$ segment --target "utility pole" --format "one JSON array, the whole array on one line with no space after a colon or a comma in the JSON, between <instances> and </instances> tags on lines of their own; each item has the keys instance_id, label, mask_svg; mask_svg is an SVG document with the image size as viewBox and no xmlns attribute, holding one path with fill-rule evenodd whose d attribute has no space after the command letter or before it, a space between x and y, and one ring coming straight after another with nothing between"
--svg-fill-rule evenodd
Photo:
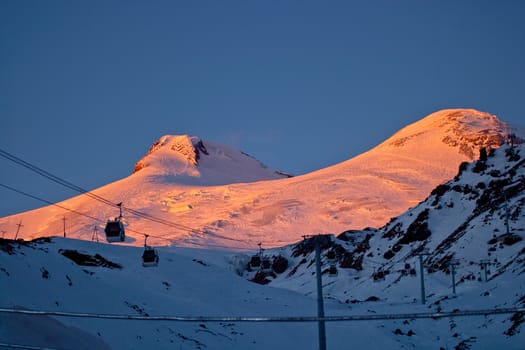
<instances>
[{"instance_id":1,"label":"utility pole","mask_svg":"<svg viewBox=\"0 0 525 350\"><path fill-rule=\"evenodd\" d=\"M18 235L21 227L25 226L23 225L22 225L21 221L16 225L18 226L17 229L14 240L17 240Z\"/></svg>"},{"instance_id":2,"label":"utility pole","mask_svg":"<svg viewBox=\"0 0 525 350\"><path fill-rule=\"evenodd\" d=\"M455 274L455 266L457 266L459 265L459 261L455 259L454 259L449 262L450 269L451 267L452 282L453 294L456 295L456 291Z\"/></svg>"},{"instance_id":3,"label":"utility pole","mask_svg":"<svg viewBox=\"0 0 525 350\"><path fill-rule=\"evenodd\" d=\"M64 215L62 219L63 221L63 236L65 239L66 235L66 219Z\"/></svg>"},{"instance_id":4,"label":"utility pole","mask_svg":"<svg viewBox=\"0 0 525 350\"><path fill-rule=\"evenodd\" d=\"M508 202L507 191L512 188L520 184L520 183L521 182L517 181L515 182L510 184L502 188L501 191L503 195L505 203L505 218L506 234L510 236L510 231L509 220L510 210Z\"/></svg>"},{"instance_id":5,"label":"utility pole","mask_svg":"<svg viewBox=\"0 0 525 350\"><path fill-rule=\"evenodd\" d=\"M484 260L481 260L479 264L480 264L481 269L484 270L484 281L487 282L488 266L490 266L491 265L490 260L486 259L482 259Z\"/></svg>"},{"instance_id":6,"label":"utility pole","mask_svg":"<svg viewBox=\"0 0 525 350\"><path fill-rule=\"evenodd\" d=\"M119 222L122 218L122 206L123 202L118 203L116 204L119 208Z\"/></svg>"},{"instance_id":7,"label":"utility pole","mask_svg":"<svg viewBox=\"0 0 525 350\"><path fill-rule=\"evenodd\" d=\"M514 148L514 141L516 137L517 136L513 133L512 132L509 136L508 134L508 138L510 139L511 148Z\"/></svg>"},{"instance_id":8,"label":"utility pole","mask_svg":"<svg viewBox=\"0 0 525 350\"><path fill-rule=\"evenodd\" d=\"M326 350L326 340L325 323L324 318L325 316L324 311L324 307L322 287L321 264L320 244L319 239L320 235L315 236L311 236L303 235L303 239L311 238L315 244L315 250L316 272L317 291L318 315L318 330L319 346L319 350Z\"/></svg>"},{"instance_id":9,"label":"utility pole","mask_svg":"<svg viewBox=\"0 0 525 350\"><path fill-rule=\"evenodd\" d=\"M313 239L315 239L315 250L316 266L317 288L318 314L319 321L318 322L319 344L319 350L326 350L326 340L324 314L324 307L322 287L321 264L320 254L320 250L319 235Z\"/></svg>"},{"instance_id":10,"label":"utility pole","mask_svg":"<svg viewBox=\"0 0 525 350\"><path fill-rule=\"evenodd\" d=\"M94 229L92 235L92 241L94 241L96 239L97 242L99 242L98 237L98 231L97 226L94 226Z\"/></svg>"},{"instance_id":11,"label":"utility pole","mask_svg":"<svg viewBox=\"0 0 525 350\"><path fill-rule=\"evenodd\" d=\"M421 294L422 304L425 304L426 301L425 296L424 276L423 256L428 255L430 255L429 251L425 249L418 253L417 254L419 258L420 268L420 278L421 290Z\"/></svg>"},{"instance_id":12,"label":"utility pole","mask_svg":"<svg viewBox=\"0 0 525 350\"><path fill-rule=\"evenodd\" d=\"M505 218L506 234L509 235L510 235L509 222L509 212L508 201L506 193L506 189L504 187L503 192L505 203Z\"/></svg>"}]
</instances>

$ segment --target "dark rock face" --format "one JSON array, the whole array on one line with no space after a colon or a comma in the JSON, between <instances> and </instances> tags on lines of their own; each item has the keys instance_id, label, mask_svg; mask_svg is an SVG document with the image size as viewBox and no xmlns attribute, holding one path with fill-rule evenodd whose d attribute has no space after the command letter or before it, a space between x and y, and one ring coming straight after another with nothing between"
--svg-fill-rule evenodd
<instances>
[{"instance_id":1,"label":"dark rock face","mask_svg":"<svg viewBox=\"0 0 525 350\"><path fill-rule=\"evenodd\" d=\"M288 260L285 258L281 256L276 256L273 260L272 264L272 268L275 272L280 274L284 272L288 267Z\"/></svg>"},{"instance_id":2,"label":"dark rock face","mask_svg":"<svg viewBox=\"0 0 525 350\"><path fill-rule=\"evenodd\" d=\"M428 220L429 210L425 209L419 214L414 222L408 227L407 231L403 237L398 241L398 244L408 244L417 241L422 241L430 237L431 233L428 227Z\"/></svg>"},{"instance_id":3,"label":"dark rock face","mask_svg":"<svg viewBox=\"0 0 525 350\"><path fill-rule=\"evenodd\" d=\"M432 204L434 206L438 204L440 199L450 188L450 186L446 184L440 184L431 192L431 196L434 196L434 200Z\"/></svg>"},{"instance_id":4,"label":"dark rock face","mask_svg":"<svg viewBox=\"0 0 525 350\"><path fill-rule=\"evenodd\" d=\"M395 237L400 237L403 233L402 228L402 224L400 223L396 223L385 232L382 236L383 238L392 239Z\"/></svg>"},{"instance_id":5,"label":"dark rock face","mask_svg":"<svg viewBox=\"0 0 525 350\"><path fill-rule=\"evenodd\" d=\"M14 243L15 241L7 239L2 239L4 238L0 239L0 249L10 255L13 255L15 251L15 247Z\"/></svg>"},{"instance_id":6,"label":"dark rock face","mask_svg":"<svg viewBox=\"0 0 525 350\"><path fill-rule=\"evenodd\" d=\"M459 152L474 160L478 151L483 148L488 149L497 148L504 144L507 136L503 125L497 121L497 117L489 115L483 116L481 118L493 122L494 128L490 129L473 132L464 121L466 111L459 110L449 114L444 122L443 126L447 128L448 134L442 138L442 142L452 147L459 147Z\"/></svg>"},{"instance_id":7,"label":"dark rock face","mask_svg":"<svg viewBox=\"0 0 525 350\"><path fill-rule=\"evenodd\" d=\"M523 176L525 161L521 156L523 148L510 151L502 148L493 152L487 152L486 158L469 163L463 163L455 179L437 186L427 199L398 218L393 218L384 226L378 229L348 230L335 237L328 235L312 236L292 246L287 274L284 278L300 274L306 276L315 275L315 245L319 244L324 272L328 271L327 266L369 272L372 280L379 283L383 281L392 285L404 278L412 278L419 274L412 263L419 253L424 257L423 265L429 273L452 274L452 266L464 264L478 264L474 261L466 262L460 252L474 240L481 240L488 245L479 254L488 254L492 268L491 280L513 266L523 272L525 254L523 229L516 221L521 219L524 205L525 180ZM459 273L456 284L482 279L475 273L468 271ZM511 260L500 262L490 253L504 250L516 251ZM515 334L524 321L523 314L515 314L512 319L514 326L509 328L507 335ZM272 283L272 274L262 272L250 277L256 283ZM507 216L510 223L510 233L501 232L504 221ZM491 225L491 230L484 228L482 232L476 228ZM347 303L362 302L356 299L347 299ZM414 331L407 331L405 335L414 336ZM404 269L399 268L399 262L405 262ZM452 218L450 226L443 221ZM361 275L352 271L353 276Z\"/></svg>"},{"instance_id":8,"label":"dark rock face","mask_svg":"<svg viewBox=\"0 0 525 350\"><path fill-rule=\"evenodd\" d=\"M274 277L276 277L275 273L271 272L258 271L255 275L251 280L253 282L264 285L270 283L271 281L268 277L276 278Z\"/></svg>"},{"instance_id":9,"label":"dark rock face","mask_svg":"<svg viewBox=\"0 0 525 350\"><path fill-rule=\"evenodd\" d=\"M145 167L147 166L142 162L140 161L136 163L134 167L132 174L133 172L133 174L139 171Z\"/></svg>"},{"instance_id":10,"label":"dark rock face","mask_svg":"<svg viewBox=\"0 0 525 350\"><path fill-rule=\"evenodd\" d=\"M293 257L306 256L307 254L311 253L315 250L316 240L319 244L321 250L326 250L332 246L332 240L330 235L319 235L310 237L299 243L294 247L292 255Z\"/></svg>"},{"instance_id":11,"label":"dark rock face","mask_svg":"<svg viewBox=\"0 0 525 350\"><path fill-rule=\"evenodd\" d=\"M148 150L148 153L147 151L146 156L151 154L163 146L161 145L163 145L160 140L156 140L150 147ZM140 161L138 161L134 166L133 174L134 173L135 173L146 167L146 165L144 162Z\"/></svg>"},{"instance_id":12,"label":"dark rock face","mask_svg":"<svg viewBox=\"0 0 525 350\"><path fill-rule=\"evenodd\" d=\"M75 250L61 249L59 253L68 258L74 262L78 265L83 266L97 266L109 268L114 269L121 269L122 267L121 265L110 261L106 259L102 256L98 254L92 256L87 254L81 253Z\"/></svg>"},{"instance_id":13,"label":"dark rock face","mask_svg":"<svg viewBox=\"0 0 525 350\"><path fill-rule=\"evenodd\" d=\"M183 138L178 141L171 144L170 150L178 153L184 157L192 164L196 166L198 162L202 155L210 155L202 140L198 140L194 145L192 139L188 138ZM165 136L152 144L144 157L134 165L133 173L135 173L148 166L147 165L144 160L150 155L158 150L163 147L167 147L169 145L169 141Z\"/></svg>"},{"instance_id":14,"label":"dark rock face","mask_svg":"<svg viewBox=\"0 0 525 350\"><path fill-rule=\"evenodd\" d=\"M202 140L199 140L197 144L194 147L195 154L195 158L198 164L198 160L200 159L200 154L202 153L206 155L209 155L209 153L203 143Z\"/></svg>"},{"instance_id":15,"label":"dark rock face","mask_svg":"<svg viewBox=\"0 0 525 350\"><path fill-rule=\"evenodd\" d=\"M196 166L200 157L200 153L198 148L190 142L192 140L187 140L189 144L185 143L175 143L171 146L171 150L176 152L183 156L192 164ZM208 153L201 140L197 143L203 151L204 154L208 154Z\"/></svg>"},{"instance_id":16,"label":"dark rock face","mask_svg":"<svg viewBox=\"0 0 525 350\"><path fill-rule=\"evenodd\" d=\"M374 236L371 234L367 234L363 240L359 243L353 251L349 252L345 251L342 256L340 264L341 268L351 268L359 271L363 270L363 263L364 255L370 248L370 239Z\"/></svg>"},{"instance_id":17,"label":"dark rock face","mask_svg":"<svg viewBox=\"0 0 525 350\"><path fill-rule=\"evenodd\" d=\"M48 248L37 248L38 245L51 242L51 237L40 237L34 239L30 241L26 241L22 239L12 240L10 239L0 238L0 251L3 251L10 255L16 254L16 250L22 246L29 247L37 249L45 250Z\"/></svg>"}]
</instances>

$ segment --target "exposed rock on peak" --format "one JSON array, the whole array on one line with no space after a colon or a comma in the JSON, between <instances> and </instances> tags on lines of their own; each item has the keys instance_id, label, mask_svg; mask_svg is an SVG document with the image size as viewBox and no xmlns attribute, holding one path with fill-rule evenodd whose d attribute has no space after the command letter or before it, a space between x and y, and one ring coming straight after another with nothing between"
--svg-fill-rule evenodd
<instances>
[{"instance_id":1,"label":"exposed rock on peak","mask_svg":"<svg viewBox=\"0 0 525 350\"><path fill-rule=\"evenodd\" d=\"M148 166L147 158L154 153L163 148L167 148L188 161L191 165L197 166L202 153L209 156L209 154L201 139L197 137L191 137L186 135L180 136L174 136L166 135L155 141L149 149L145 157L136 163L134 169L133 174Z\"/></svg>"},{"instance_id":2,"label":"exposed rock on peak","mask_svg":"<svg viewBox=\"0 0 525 350\"><path fill-rule=\"evenodd\" d=\"M145 156L135 164L133 174L148 168L148 176L161 176L170 181L182 184L199 185L218 185L242 182L248 182L277 179L290 176L275 170L269 169L263 164L248 154L227 146L202 140L198 137L185 135L165 135L153 143Z\"/></svg>"},{"instance_id":3,"label":"exposed rock on peak","mask_svg":"<svg viewBox=\"0 0 525 350\"><path fill-rule=\"evenodd\" d=\"M96 190L99 195L166 219L193 229L170 232L166 237L182 245L222 245L245 248L259 242L269 247L292 242L303 235L359 229L363 227L381 227L390 219L417 205L435 188L456 176L460 165L478 157L492 159L490 148L495 148L505 140L511 145L519 143L508 139L507 125L490 114L473 110L443 110L428 116L402 129L380 145L347 161L294 178L266 167L254 158L234 148L187 135L164 136L154 143L148 152L136 165L135 174ZM0 229L10 230L23 220L24 228L18 237L30 238L56 231L56 227L62 227L63 214L51 206L30 213L17 215L0 220ZM428 234L425 228L426 216L432 221L435 210L432 206L427 214L413 213L418 220L410 227L414 220L404 226L389 227L387 234L393 238L391 250L402 249L412 242L422 242ZM80 196L66 201L68 206L101 218L115 216L115 210L101 203L99 207L93 206L91 198ZM134 230L163 232L166 228L162 224L133 218ZM70 236L83 238L93 225L80 217L70 229ZM477 162L472 170L476 175L490 170L490 161ZM348 260L348 264L358 266L359 260ZM401 232L408 230L409 234L403 240ZM460 168L466 171L470 169L467 163ZM435 192L447 192L443 186ZM448 208L452 201L440 204ZM132 244L141 244L141 236Z\"/></svg>"},{"instance_id":4,"label":"exposed rock on peak","mask_svg":"<svg viewBox=\"0 0 525 350\"><path fill-rule=\"evenodd\" d=\"M410 142L416 143L420 143L423 137L431 142L441 142L451 147L457 148L457 152L465 156L470 160L476 159L481 148L497 148L504 144L508 136L510 128L506 123L500 120L494 115L472 109L449 109L436 112L411 125L404 128L390 138L383 146L398 147L409 146Z\"/></svg>"}]
</instances>

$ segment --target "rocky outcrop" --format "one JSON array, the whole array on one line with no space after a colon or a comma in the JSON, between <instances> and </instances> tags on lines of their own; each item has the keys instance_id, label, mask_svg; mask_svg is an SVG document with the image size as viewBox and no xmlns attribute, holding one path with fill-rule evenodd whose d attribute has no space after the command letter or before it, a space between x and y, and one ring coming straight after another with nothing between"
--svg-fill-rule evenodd
<instances>
[{"instance_id":1,"label":"rocky outcrop","mask_svg":"<svg viewBox=\"0 0 525 350\"><path fill-rule=\"evenodd\" d=\"M152 144L144 157L135 164L133 174L143 169L148 166L148 158L153 154L159 150L166 147L188 161L188 163L197 166L202 155L210 155L202 140L196 137L190 137L185 135L183 136L164 136L157 140Z\"/></svg>"}]
</instances>

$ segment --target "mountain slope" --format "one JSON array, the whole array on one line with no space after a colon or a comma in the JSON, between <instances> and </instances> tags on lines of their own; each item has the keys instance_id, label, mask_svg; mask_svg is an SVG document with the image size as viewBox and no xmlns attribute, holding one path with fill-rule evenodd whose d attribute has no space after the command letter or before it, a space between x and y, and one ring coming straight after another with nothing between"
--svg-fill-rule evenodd
<instances>
[{"instance_id":1,"label":"mountain slope","mask_svg":"<svg viewBox=\"0 0 525 350\"><path fill-rule=\"evenodd\" d=\"M252 180L282 176L270 170L263 172L256 161L248 164L239 152L224 146L185 136L169 136L162 138L147 156L137 163L135 174L100 188L92 192L115 203L123 202L124 206L175 223L169 226L147 220L132 211L124 211L124 220L128 228L127 244L141 245L143 232L150 234L150 243L158 245L173 243L179 246L195 246L252 249L260 242L265 246L279 246L293 242L305 234L334 233L371 226L379 227L425 198L435 186L453 177L462 161L470 161L477 157L480 147L497 147L506 141L509 130L508 126L490 114L472 110L444 110L433 114L401 130L380 145L363 154L339 164L301 176L274 180L222 185L212 185L236 178L241 169L252 169L246 177ZM68 236L91 240L95 225L101 233L106 219L118 215L116 209L85 196L79 196L60 203L60 205L99 218L98 222L55 207L48 207L0 219L0 227L11 235L16 229L16 224L23 220L24 227L19 236L27 239L47 235L62 235L64 214L68 219ZM214 155L214 161L206 163L208 157L203 150ZM229 167L241 158L240 166L230 171ZM215 161L223 155L229 155L224 163Z\"/></svg>"},{"instance_id":2,"label":"mountain slope","mask_svg":"<svg viewBox=\"0 0 525 350\"><path fill-rule=\"evenodd\" d=\"M134 165L134 173L141 171L140 175L156 179L160 182L202 186L223 185L234 183L252 182L290 177L284 174L269 169L261 163L246 154L227 146L206 141L206 146L202 140L196 137L166 135L155 141L146 155Z\"/></svg>"},{"instance_id":3,"label":"mountain slope","mask_svg":"<svg viewBox=\"0 0 525 350\"><path fill-rule=\"evenodd\" d=\"M160 249L161 262L157 268L145 268L140 264L141 249L59 238L32 242L0 241L0 279L2 287L0 291L1 307L100 314L117 314L143 317L169 315L201 317L243 316L254 315L265 316L315 314L315 304L308 298L294 292L270 289L249 282L230 272L223 263L216 263L215 260L224 261L224 257L215 258L213 253L168 248ZM304 339L298 342L306 348L315 341L314 326L283 328L277 323L267 325L265 329L272 337L264 337L258 324L238 324L230 322L187 322L51 317L0 313L0 342L52 348L78 348L70 339L81 334L85 349L151 349L180 349L263 349L269 346L292 346L302 335ZM313 335L307 339L304 335L305 331ZM105 262L100 264L89 263L96 260Z\"/></svg>"},{"instance_id":4,"label":"mountain slope","mask_svg":"<svg viewBox=\"0 0 525 350\"><path fill-rule=\"evenodd\" d=\"M41 239L32 242L0 240L0 308L100 315L98 318L28 315L0 312L0 341L36 347L70 347L76 337L81 338L84 348L138 349L142 348L243 349L292 348L317 349L317 324L313 322L258 322L153 320L156 316L199 317L307 317L317 315L314 242L320 241L325 312L326 317L356 317L353 321L326 322L327 348L456 349L522 349L525 342L524 313L525 299L523 280L525 266L525 144L514 147L503 147L477 161L462 164L460 172L454 179L435 188L425 200L380 228L345 232L337 237L326 235L311 237L289 246L265 250L262 254L272 260L285 259L282 271L250 271L246 266L252 254L170 247L158 248L161 259L157 268L142 268L139 248L59 238ZM328 253L334 251L337 276L329 276ZM425 304L421 299L421 270L425 284ZM455 270L455 294L451 285L452 262ZM425 248L429 251L421 256L425 266L420 269L418 256ZM121 315L122 319L102 319L106 314ZM257 281L269 282L263 286L250 282L258 274ZM441 317L451 311L457 317ZM504 309L514 310L499 314L493 313Z\"/></svg>"},{"instance_id":5,"label":"mountain slope","mask_svg":"<svg viewBox=\"0 0 525 350\"><path fill-rule=\"evenodd\" d=\"M435 188L428 198L379 229L369 229L361 231L346 231L337 237L317 236L291 246L266 250L263 254L269 257L282 257L289 262L285 273L242 270L245 278L263 281L271 286L306 293L314 293L316 286L312 276L315 272L314 241L320 240L325 296L352 305L353 312L360 314L420 312L427 311L438 313L442 311L525 307L523 276L525 270L525 144L514 147L503 146L485 159L462 164L460 173L452 180ZM475 318L426 321L407 320L398 323L399 341L404 347L433 348L467 345L477 348L496 348L521 349L525 341L524 320L522 311L507 315L487 315ZM420 256L424 267L425 293L426 303L422 306L422 297ZM330 264L336 266L339 274L335 277L328 277ZM329 251L335 252L335 261L331 263L327 260ZM424 337L406 337L409 330Z\"/></svg>"}]
</instances>

